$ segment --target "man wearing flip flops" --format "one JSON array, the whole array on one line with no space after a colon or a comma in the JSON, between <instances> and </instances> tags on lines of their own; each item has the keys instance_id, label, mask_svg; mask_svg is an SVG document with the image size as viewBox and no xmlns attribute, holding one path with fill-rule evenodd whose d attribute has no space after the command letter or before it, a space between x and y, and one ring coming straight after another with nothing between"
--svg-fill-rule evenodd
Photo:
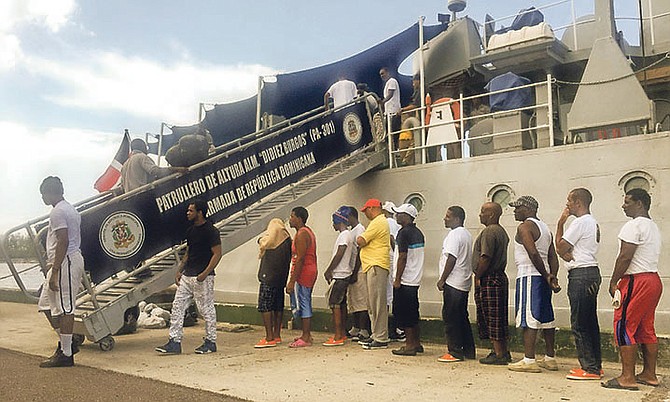
<instances>
[{"instance_id":1,"label":"man wearing flip flops","mask_svg":"<svg viewBox=\"0 0 670 402\"><path fill-rule=\"evenodd\" d=\"M309 215L307 210L300 206L292 209L289 221L290 227L296 229L296 235L293 240L292 251L292 264L290 278L285 291L290 294L294 292L299 307L302 330L302 335L288 345L292 348L312 346L311 328L312 306L312 290L317 278L316 238L312 230L306 224Z\"/></svg>"},{"instance_id":2,"label":"man wearing flip flops","mask_svg":"<svg viewBox=\"0 0 670 402\"><path fill-rule=\"evenodd\" d=\"M353 273L353 268L350 263L352 255L352 251L355 247L354 241L351 231L347 229L349 225L348 220L349 209L345 206L341 206L332 216L333 228L339 233L335 243L331 260L324 274L324 276L329 286L327 294L328 303L333 313L333 322L335 331L335 335L322 344L325 346L340 346L344 345L346 339L345 330L345 319L347 304L346 296L350 278Z\"/></svg>"},{"instance_id":3,"label":"man wearing flip flops","mask_svg":"<svg viewBox=\"0 0 670 402\"><path fill-rule=\"evenodd\" d=\"M661 248L661 236L658 227L651 219L649 213L652 198L644 189L632 189L626 193L622 207L626 216L633 219L624 225L619 233L620 246L609 286L610 295L616 300L619 295L620 305L614 312L614 339L619 347L622 365L622 374L601 384L604 388L634 390L639 390L638 384L658 386L659 382L656 372L656 365L658 353L658 344L654 325L655 311L661 296L663 286L658 273L658 264ZM644 367L640 374L635 375L635 365L639 346L642 352Z\"/></svg>"}]
</instances>

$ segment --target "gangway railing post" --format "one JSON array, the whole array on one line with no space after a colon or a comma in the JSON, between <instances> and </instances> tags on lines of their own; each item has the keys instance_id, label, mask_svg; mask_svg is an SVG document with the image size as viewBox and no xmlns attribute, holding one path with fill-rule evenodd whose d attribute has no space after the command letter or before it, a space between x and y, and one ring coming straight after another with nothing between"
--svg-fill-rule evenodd
<instances>
[{"instance_id":1,"label":"gangway railing post","mask_svg":"<svg viewBox=\"0 0 670 402\"><path fill-rule=\"evenodd\" d=\"M553 109L552 82L552 78L551 74L547 74L547 106L549 133L549 143L550 147L554 147L555 143L554 142L554 134L553 113Z\"/></svg>"},{"instance_id":2,"label":"gangway railing post","mask_svg":"<svg viewBox=\"0 0 670 402\"><path fill-rule=\"evenodd\" d=\"M256 121L255 130L256 132L260 131L261 125L261 96L263 84L263 79L264 79L263 75L258 77L257 91L256 114Z\"/></svg>"},{"instance_id":3,"label":"gangway railing post","mask_svg":"<svg viewBox=\"0 0 670 402\"><path fill-rule=\"evenodd\" d=\"M89 295L90 295L91 301L95 309L98 310L99 308L99 303L97 300L95 289L92 285L90 277L90 275L87 271L86 273L83 277L83 282L86 289Z\"/></svg>"},{"instance_id":4,"label":"gangway railing post","mask_svg":"<svg viewBox=\"0 0 670 402\"><path fill-rule=\"evenodd\" d=\"M157 165L160 166L161 164L161 158L163 142L164 131L165 123L161 123L160 131L158 141L158 147L157 151L158 155Z\"/></svg>"}]
</instances>

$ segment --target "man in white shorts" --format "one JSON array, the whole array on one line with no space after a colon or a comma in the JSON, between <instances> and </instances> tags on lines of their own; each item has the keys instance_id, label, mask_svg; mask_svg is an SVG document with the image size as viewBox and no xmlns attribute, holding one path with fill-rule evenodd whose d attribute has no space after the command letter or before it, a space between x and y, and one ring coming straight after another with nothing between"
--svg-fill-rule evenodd
<instances>
[{"instance_id":1,"label":"man in white shorts","mask_svg":"<svg viewBox=\"0 0 670 402\"><path fill-rule=\"evenodd\" d=\"M43 180L40 190L44 203L53 207L50 213L46 247L47 255L47 270L45 282L42 288L38 305L39 310L44 312L60 339L56 352L48 359L41 363L40 367L48 368L53 367L68 367L74 365L73 355L78 349L73 350L72 338L76 297L81 288L81 284L84 273L84 261L80 250L81 236L80 229L81 217L74 207L63 199L64 189L61 181L58 177L50 176Z\"/></svg>"}]
</instances>

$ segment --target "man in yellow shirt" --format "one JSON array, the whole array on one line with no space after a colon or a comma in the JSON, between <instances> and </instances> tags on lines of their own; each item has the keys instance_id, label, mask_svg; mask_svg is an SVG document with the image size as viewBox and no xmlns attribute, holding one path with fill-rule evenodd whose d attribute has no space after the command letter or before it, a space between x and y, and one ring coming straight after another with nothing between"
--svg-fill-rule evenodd
<instances>
[{"instance_id":1,"label":"man in yellow shirt","mask_svg":"<svg viewBox=\"0 0 670 402\"><path fill-rule=\"evenodd\" d=\"M377 349L388 348L388 313L386 301L387 284L390 266L390 260L389 256L391 247L389 225L382 211L381 202L377 199L369 199L361 210L370 221L366 230L355 240L360 250L361 269L366 274L369 306L368 312L370 316L372 331L371 340L360 342L364 349Z\"/></svg>"}]
</instances>

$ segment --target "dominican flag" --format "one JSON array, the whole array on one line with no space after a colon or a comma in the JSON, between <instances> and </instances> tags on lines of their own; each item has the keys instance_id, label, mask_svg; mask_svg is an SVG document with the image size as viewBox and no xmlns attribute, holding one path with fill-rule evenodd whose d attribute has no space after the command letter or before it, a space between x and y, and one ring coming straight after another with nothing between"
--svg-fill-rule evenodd
<instances>
[{"instance_id":1,"label":"dominican flag","mask_svg":"<svg viewBox=\"0 0 670 402\"><path fill-rule=\"evenodd\" d=\"M128 131L126 128L122 142L113 160L104 173L95 182L94 187L97 191L102 192L107 191L114 187L118 183L121 176L121 169L124 162L128 159L130 151L130 140Z\"/></svg>"}]
</instances>

